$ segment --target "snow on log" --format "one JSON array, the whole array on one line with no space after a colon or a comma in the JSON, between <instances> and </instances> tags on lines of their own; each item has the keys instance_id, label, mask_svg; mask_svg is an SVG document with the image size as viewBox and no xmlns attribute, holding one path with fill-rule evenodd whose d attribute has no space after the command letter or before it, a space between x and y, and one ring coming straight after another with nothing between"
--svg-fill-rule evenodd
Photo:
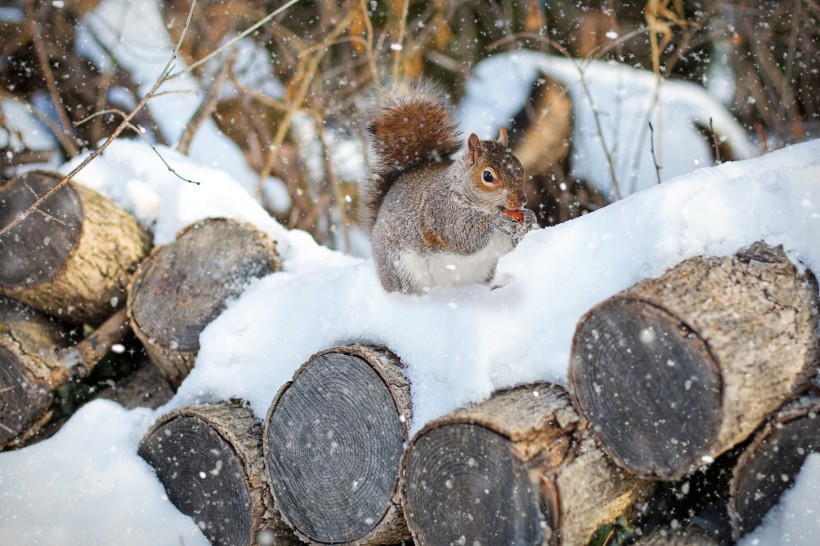
<instances>
[{"instance_id":1,"label":"snow on log","mask_svg":"<svg viewBox=\"0 0 820 546\"><path fill-rule=\"evenodd\" d=\"M582 317L575 332L569 371L569 388L577 407L588 417L605 450L622 466L648 478L677 479L743 441L775 410L806 388L818 358L817 316L817 283L810 271L801 272L787 259L781 247L772 249L760 242L730 257L689 259L655 279L646 280L602 303Z\"/></svg>"},{"instance_id":2,"label":"snow on log","mask_svg":"<svg viewBox=\"0 0 820 546\"><path fill-rule=\"evenodd\" d=\"M262 545L271 546L298 543L288 528L282 522L263 480L262 427L246 403L233 400L205 406L189 406L171 412L161 417L143 437L138 452L155 470L171 501L180 511L192 517L214 545L226 546L247 545Z\"/></svg>"},{"instance_id":3,"label":"snow on log","mask_svg":"<svg viewBox=\"0 0 820 546\"><path fill-rule=\"evenodd\" d=\"M762 429L744 450L735 467L730 485L729 511L735 540L755 529L772 507L776 505L784 492L794 485L794 480L808 455L820 452L820 398L811 398L788 405L774 416Z\"/></svg>"},{"instance_id":4,"label":"snow on log","mask_svg":"<svg viewBox=\"0 0 820 546\"><path fill-rule=\"evenodd\" d=\"M34 440L53 417L52 404L57 389L73 377L85 377L105 355L114 343L118 343L128 331L124 309L114 314L93 333L76 345L68 346L71 338L70 327L27 306L10 298L0 297L0 448L21 446Z\"/></svg>"},{"instance_id":5,"label":"snow on log","mask_svg":"<svg viewBox=\"0 0 820 546\"><path fill-rule=\"evenodd\" d=\"M265 424L264 442L266 471L273 495L285 521L291 525L301 539L316 544L345 544L368 545L400 543L410 537L397 498L399 463L412 417L410 387L397 357L386 349L370 346L352 345L336 347L316 354L301 366L291 382L284 385L272 403Z\"/></svg>"},{"instance_id":6,"label":"snow on log","mask_svg":"<svg viewBox=\"0 0 820 546\"><path fill-rule=\"evenodd\" d=\"M597 445L586 420L575 411L565 390L559 386L543 383L500 392L483 403L462 409L428 424L413 438L402 460L401 489L406 519L415 541L421 545L458 544L544 544L585 545L599 527L612 522L649 494L653 484L637 479L615 466Z\"/></svg>"},{"instance_id":7,"label":"snow on log","mask_svg":"<svg viewBox=\"0 0 820 546\"><path fill-rule=\"evenodd\" d=\"M155 248L139 267L128 289L128 314L132 322L132 327L153 361L163 372L172 384L177 385L187 376L193 366L199 347L199 334L223 309L227 299L238 296L252 280L279 270L280 264L275 243L263 232L252 226L223 218L210 218L194 224L180 231L175 242Z\"/></svg>"},{"instance_id":8,"label":"snow on log","mask_svg":"<svg viewBox=\"0 0 820 546\"><path fill-rule=\"evenodd\" d=\"M129 275L150 248L150 235L130 214L96 192L81 185L70 182L59 189L19 223L0 238L0 292L49 314L74 323L100 324L125 302L125 291ZM43 171L33 171L0 185L0 229L9 225L62 179L60 175Z\"/></svg>"}]
</instances>

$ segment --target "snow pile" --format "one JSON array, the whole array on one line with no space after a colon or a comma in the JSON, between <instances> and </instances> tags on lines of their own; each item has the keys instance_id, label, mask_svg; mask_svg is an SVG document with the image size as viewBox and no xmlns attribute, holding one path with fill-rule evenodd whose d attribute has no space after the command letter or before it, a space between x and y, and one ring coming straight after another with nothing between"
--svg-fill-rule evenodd
<instances>
[{"instance_id":1,"label":"snow pile","mask_svg":"<svg viewBox=\"0 0 820 546\"><path fill-rule=\"evenodd\" d=\"M499 262L496 291L479 284L455 289L438 288L421 297L384 293L378 282L372 261L352 258L316 245L304 232L282 230L228 175L162 148L167 161L180 173L204 181L199 187L176 179L142 141L117 141L77 179L103 192L156 227L158 243L168 241L179 227L207 215L225 215L255 223L278 240L286 270L258 280L203 332L197 365L169 405L156 412L126 412L107 402L95 402L83 408L57 436L29 449L0 455L4 495L0 499L0 517L16 524L8 534L10 543L30 544L35 533L50 534L53 523L41 514L60 513L60 521L72 521L74 534L88 543L115 544L106 538L129 527L134 531L125 544L178 544L181 529L170 523L160 539L155 508L162 500L161 490L136 454L136 443L153 419L174 407L235 397L248 399L258 417L263 418L277 390L312 353L340 343L363 342L387 345L403 359L413 385L414 429L464 404L484 399L497 389L534 380L564 381L573 331L577 319L594 304L693 255L727 255L757 240L783 245L790 257L820 272L820 139L750 160L702 170L635 194L604 209L556 227L530 233L516 250ZM99 472L112 489L92 488L88 482ZM128 481L140 471L150 483L139 489ZM117 474L122 471L129 486L128 495L119 494ZM123 505L130 509L128 526L122 524ZM105 427L83 426L90 421L107 423ZM36 466L35 454L50 465ZM175 508L163 517L171 521Z\"/></svg>"},{"instance_id":2,"label":"snow pile","mask_svg":"<svg viewBox=\"0 0 820 546\"><path fill-rule=\"evenodd\" d=\"M180 513L168 499L152 468L135 453L143 433L156 417L146 409L127 411L114 402L99 400L83 408L51 439L21 450L4 453L0 456L0 514L3 544L22 546L30 545L95 546L133 545L206 546L210 544L192 519Z\"/></svg>"},{"instance_id":3,"label":"snow pile","mask_svg":"<svg viewBox=\"0 0 820 546\"><path fill-rule=\"evenodd\" d=\"M506 126L525 104L533 83L547 76L567 88L574 110L573 148L570 157L573 176L590 182L604 193L611 195L612 183L605 148L611 153L621 193L626 195L657 184L657 177L650 145L652 135L648 126L651 121L655 134L655 150L658 163L662 166L660 177L664 181L713 164L711 144L697 127L709 129L711 123L717 135L723 137L740 159L757 155L741 126L726 112L725 107L698 85L682 81L662 81L656 101L656 81L653 73L612 62L575 60L545 55L534 51L518 51L494 56L477 64L465 90L465 99L459 107L458 116L464 133L476 132L481 138L496 138L499 126ZM595 118L596 111L601 125L600 133Z\"/></svg>"}]
</instances>

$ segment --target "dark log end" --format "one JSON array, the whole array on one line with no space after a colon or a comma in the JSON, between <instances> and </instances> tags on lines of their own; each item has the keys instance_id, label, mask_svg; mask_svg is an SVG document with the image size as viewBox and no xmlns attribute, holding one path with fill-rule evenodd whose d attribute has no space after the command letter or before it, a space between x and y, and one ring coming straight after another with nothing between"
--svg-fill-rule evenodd
<instances>
[{"instance_id":1,"label":"dark log end","mask_svg":"<svg viewBox=\"0 0 820 546\"><path fill-rule=\"evenodd\" d=\"M417 437L407 454L403 485L405 516L416 541L421 544L542 544L557 526L557 521L545 522L540 510L545 511L550 519L557 518L558 506L539 507L539 494L523 466L513 454L509 439L482 426L469 424L450 424L435 427Z\"/></svg>"},{"instance_id":2,"label":"dark log end","mask_svg":"<svg viewBox=\"0 0 820 546\"><path fill-rule=\"evenodd\" d=\"M138 454L153 466L171 501L180 511L192 517L213 545L232 546L240 544L251 544L252 524L249 509L251 502L247 478L241 460L231 445L217 432L203 420L194 416L182 415L166 422L155 429L141 441Z\"/></svg>"},{"instance_id":3,"label":"dark log end","mask_svg":"<svg viewBox=\"0 0 820 546\"><path fill-rule=\"evenodd\" d=\"M22 364L16 356L0 345L0 447L24 433L43 413L50 405L52 396L46 385L32 385L24 372Z\"/></svg>"},{"instance_id":4,"label":"dark log end","mask_svg":"<svg viewBox=\"0 0 820 546\"><path fill-rule=\"evenodd\" d=\"M9 289L36 284L49 279L57 273L78 242L82 231L83 212L80 200L75 190L70 184L66 184L7 233L0 237L0 287ZM5 228L35 203L37 199L51 189L61 180L60 176L51 173L32 171L12 180L0 188L0 229Z\"/></svg>"},{"instance_id":5,"label":"dark log end","mask_svg":"<svg viewBox=\"0 0 820 546\"><path fill-rule=\"evenodd\" d=\"M340 353L325 353L314 357L302 368L292 383L284 387L272 406L265 424L265 461L273 495L284 519L303 536L320 543L342 543L357 540L374 530L386 515L396 488L399 462L403 449L404 435L396 404L384 381L362 358Z\"/></svg>"},{"instance_id":6,"label":"dark log end","mask_svg":"<svg viewBox=\"0 0 820 546\"><path fill-rule=\"evenodd\" d=\"M613 298L592 310L580 322L574 337L570 369L570 390L576 403L590 420L592 428L601 440L606 451L622 466L641 475L667 479L678 479L699 463L717 434L721 412L721 381L717 367L705 343L677 318L653 305L635 299Z\"/></svg>"},{"instance_id":7,"label":"dark log end","mask_svg":"<svg viewBox=\"0 0 820 546\"><path fill-rule=\"evenodd\" d=\"M732 481L729 508L735 540L755 529L762 521L771 508L777 504L782 494L794 484L794 480L808 455L820 452L820 401L815 401L810 407L802 409L786 419L775 419L774 424L767 426L752 442L738 462Z\"/></svg>"},{"instance_id":8,"label":"dark log end","mask_svg":"<svg viewBox=\"0 0 820 546\"><path fill-rule=\"evenodd\" d=\"M274 243L266 234L252 227L227 219L207 219L183 230L174 243L158 248L142 264L130 292L130 314L142 336L163 347L183 351L196 351L199 347L199 334L222 310L227 299L238 296L250 281L278 270L280 266Z\"/></svg>"}]
</instances>

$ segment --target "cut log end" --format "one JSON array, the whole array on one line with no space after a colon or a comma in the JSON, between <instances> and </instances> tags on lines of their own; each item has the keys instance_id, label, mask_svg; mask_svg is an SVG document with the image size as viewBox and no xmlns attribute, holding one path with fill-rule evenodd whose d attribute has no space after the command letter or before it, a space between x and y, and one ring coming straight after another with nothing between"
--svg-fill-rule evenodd
<instances>
[{"instance_id":1,"label":"cut log end","mask_svg":"<svg viewBox=\"0 0 820 546\"><path fill-rule=\"evenodd\" d=\"M403 522L397 525L389 521L396 509L391 501L397 486L398 468L406 435L396 400L384 380L364 358L336 350L315 355L299 371L292 382L285 386L274 401L266 421L265 440L266 468L274 497L283 517L303 539L319 543L389 543L404 539Z\"/></svg>"},{"instance_id":2,"label":"cut log end","mask_svg":"<svg viewBox=\"0 0 820 546\"><path fill-rule=\"evenodd\" d=\"M820 400L785 408L758 434L738 461L732 480L729 508L734 536L736 540L757 527L786 490L794 485L794 478L799 472L807 456L813 453L820 453Z\"/></svg>"},{"instance_id":3,"label":"cut log end","mask_svg":"<svg viewBox=\"0 0 820 546\"><path fill-rule=\"evenodd\" d=\"M52 278L78 243L83 225L83 212L80 200L74 188L67 183L0 239L0 286L11 289L38 283ZM0 187L0 228L7 226L34 204L38 197L50 190L60 181L59 176L35 171L23 175Z\"/></svg>"},{"instance_id":4,"label":"cut log end","mask_svg":"<svg viewBox=\"0 0 820 546\"><path fill-rule=\"evenodd\" d=\"M214 545L251 544L251 523L248 509L250 497L244 471L238 455L228 442L199 417L191 416L181 416L166 423L156 429L142 441L138 454L154 467L160 480L165 486L170 500L182 512L194 518L197 524Z\"/></svg>"},{"instance_id":5,"label":"cut log end","mask_svg":"<svg viewBox=\"0 0 820 546\"><path fill-rule=\"evenodd\" d=\"M716 435L721 411L721 384L717 369L704 342L672 315L648 303L631 299L613 299L598 307L581 321L575 337L570 371L574 397L613 458L628 469L647 475L668 479L678 478L699 462Z\"/></svg>"},{"instance_id":6,"label":"cut log end","mask_svg":"<svg viewBox=\"0 0 820 546\"><path fill-rule=\"evenodd\" d=\"M555 522L545 522L539 508L538 494L526 471L512 453L508 439L482 426L462 424L437 426L416 439L406 458L404 498L406 515L419 544L544 544L544 534L555 527ZM546 507L546 513L556 513L556 506Z\"/></svg>"},{"instance_id":7,"label":"cut log end","mask_svg":"<svg viewBox=\"0 0 820 546\"><path fill-rule=\"evenodd\" d=\"M210 218L190 226L178 234L176 242L155 249L141 264L129 288L128 308L133 328L153 360L173 384L178 385L191 369L199 347L199 336L203 329L223 310L226 300L239 295L252 280L279 270L280 264L275 244L265 233L253 227L223 218Z\"/></svg>"}]
</instances>

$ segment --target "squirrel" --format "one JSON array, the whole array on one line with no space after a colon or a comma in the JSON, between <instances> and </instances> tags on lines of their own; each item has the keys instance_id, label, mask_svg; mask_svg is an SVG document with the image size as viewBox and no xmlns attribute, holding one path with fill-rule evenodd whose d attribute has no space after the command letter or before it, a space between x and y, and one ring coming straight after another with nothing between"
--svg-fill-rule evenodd
<instances>
[{"instance_id":1,"label":"squirrel","mask_svg":"<svg viewBox=\"0 0 820 546\"><path fill-rule=\"evenodd\" d=\"M536 225L536 215L526 208L524 170L520 162L507 147L507 132L502 127L498 141L481 140L474 133L469 136L463 156L453 157L462 147L459 130L453 119L449 102L441 92L427 82L415 82L402 94L389 96L366 125L371 141L372 160L363 196L364 212L371 235L372 250L380 282L386 291L419 294L437 285L452 286L475 283L490 283L493 279L498 259L515 248L524 235Z\"/></svg>"}]
</instances>

